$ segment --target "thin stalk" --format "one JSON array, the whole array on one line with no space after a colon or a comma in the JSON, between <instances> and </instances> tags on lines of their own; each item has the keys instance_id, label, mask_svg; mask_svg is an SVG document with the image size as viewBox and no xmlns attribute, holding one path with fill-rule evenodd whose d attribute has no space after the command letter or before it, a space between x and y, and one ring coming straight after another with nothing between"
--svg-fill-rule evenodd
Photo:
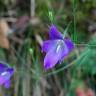
<instances>
[{"instance_id":1,"label":"thin stalk","mask_svg":"<svg viewBox=\"0 0 96 96\"><path fill-rule=\"evenodd\" d=\"M74 34L73 32L73 38L74 42L77 42L77 36L76 29L77 31L76 26L76 0L73 0L73 30Z\"/></svg>"}]
</instances>

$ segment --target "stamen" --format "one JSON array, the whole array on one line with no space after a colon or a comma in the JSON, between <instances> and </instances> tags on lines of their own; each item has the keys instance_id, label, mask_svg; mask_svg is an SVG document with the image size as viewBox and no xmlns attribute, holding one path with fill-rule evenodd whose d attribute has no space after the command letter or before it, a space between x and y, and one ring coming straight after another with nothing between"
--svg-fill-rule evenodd
<instances>
[{"instance_id":1,"label":"stamen","mask_svg":"<svg viewBox=\"0 0 96 96\"><path fill-rule=\"evenodd\" d=\"M58 53L61 48L61 47L64 43L64 41L62 40L58 40L57 46L56 49L56 53Z\"/></svg>"},{"instance_id":2,"label":"stamen","mask_svg":"<svg viewBox=\"0 0 96 96\"><path fill-rule=\"evenodd\" d=\"M61 45L58 45L56 49L56 53L58 53L60 49Z\"/></svg>"}]
</instances>

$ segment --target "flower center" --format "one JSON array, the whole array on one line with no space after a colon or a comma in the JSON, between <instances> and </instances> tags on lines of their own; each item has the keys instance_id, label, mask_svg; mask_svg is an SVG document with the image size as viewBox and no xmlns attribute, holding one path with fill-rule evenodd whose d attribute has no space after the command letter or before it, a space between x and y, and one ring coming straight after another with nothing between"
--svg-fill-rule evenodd
<instances>
[{"instance_id":1,"label":"flower center","mask_svg":"<svg viewBox=\"0 0 96 96\"><path fill-rule=\"evenodd\" d=\"M10 73L5 71L6 72L1 73L1 76L6 80L8 80L10 77Z\"/></svg>"},{"instance_id":2,"label":"flower center","mask_svg":"<svg viewBox=\"0 0 96 96\"><path fill-rule=\"evenodd\" d=\"M66 45L65 45L63 40L59 40L56 47L56 53L58 53L61 49L66 47Z\"/></svg>"},{"instance_id":3,"label":"flower center","mask_svg":"<svg viewBox=\"0 0 96 96\"><path fill-rule=\"evenodd\" d=\"M61 47L61 45L58 45L56 49L56 53L58 53Z\"/></svg>"},{"instance_id":4,"label":"flower center","mask_svg":"<svg viewBox=\"0 0 96 96\"><path fill-rule=\"evenodd\" d=\"M5 72L1 73L2 76L4 76L8 74L8 72Z\"/></svg>"}]
</instances>

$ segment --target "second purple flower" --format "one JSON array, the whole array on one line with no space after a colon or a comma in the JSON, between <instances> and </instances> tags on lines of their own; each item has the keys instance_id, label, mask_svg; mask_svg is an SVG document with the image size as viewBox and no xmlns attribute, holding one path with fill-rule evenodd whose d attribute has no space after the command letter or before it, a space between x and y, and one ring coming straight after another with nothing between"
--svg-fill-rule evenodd
<instances>
[{"instance_id":1,"label":"second purple flower","mask_svg":"<svg viewBox=\"0 0 96 96\"><path fill-rule=\"evenodd\" d=\"M13 68L8 66L4 63L0 62L0 85L4 85L5 88L9 88L11 84L10 83L10 79L13 75L14 73L14 69Z\"/></svg>"}]
</instances>

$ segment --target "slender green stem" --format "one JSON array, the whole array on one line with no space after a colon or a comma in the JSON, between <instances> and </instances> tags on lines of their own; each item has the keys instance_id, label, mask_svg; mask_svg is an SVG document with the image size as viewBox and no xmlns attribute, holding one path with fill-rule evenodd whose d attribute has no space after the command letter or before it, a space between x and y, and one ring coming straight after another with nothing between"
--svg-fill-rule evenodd
<instances>
[{"instance_id":1,"label":"slender green stem","mask_svg":"<svg viewBox=\"0 0 96 96\"><path fill-rule=\"evenodd\" d=\"M77 37L76 28L76 0L73 0L73 29L74 27L73 32L74 32L73 35L73 40L76 44L77 41Z\"/></svg>"},{"instance_id":2,"label":"slender green stem","mask_svg":"<svg viewBox=\"0 0 96 96\"><path fill-rule=\"evenodd\" d=\"M75 43L76 46L84 46L88 47L86 46L91 47L96 47L96 44L90 44L80 43L82 44L78 43L77 44Z\"/></svg>"},{"instance_id":3,"label":"slender green stem","mask_svg":"<svg viewBox=\"0 0 96 96\"><path fill-rule=\"evenodd\" d=\"M73 22L69 22L69 23L63 33L63 38L65 38L69 28L71 23Z\"/></svg>"}]
</instances>

